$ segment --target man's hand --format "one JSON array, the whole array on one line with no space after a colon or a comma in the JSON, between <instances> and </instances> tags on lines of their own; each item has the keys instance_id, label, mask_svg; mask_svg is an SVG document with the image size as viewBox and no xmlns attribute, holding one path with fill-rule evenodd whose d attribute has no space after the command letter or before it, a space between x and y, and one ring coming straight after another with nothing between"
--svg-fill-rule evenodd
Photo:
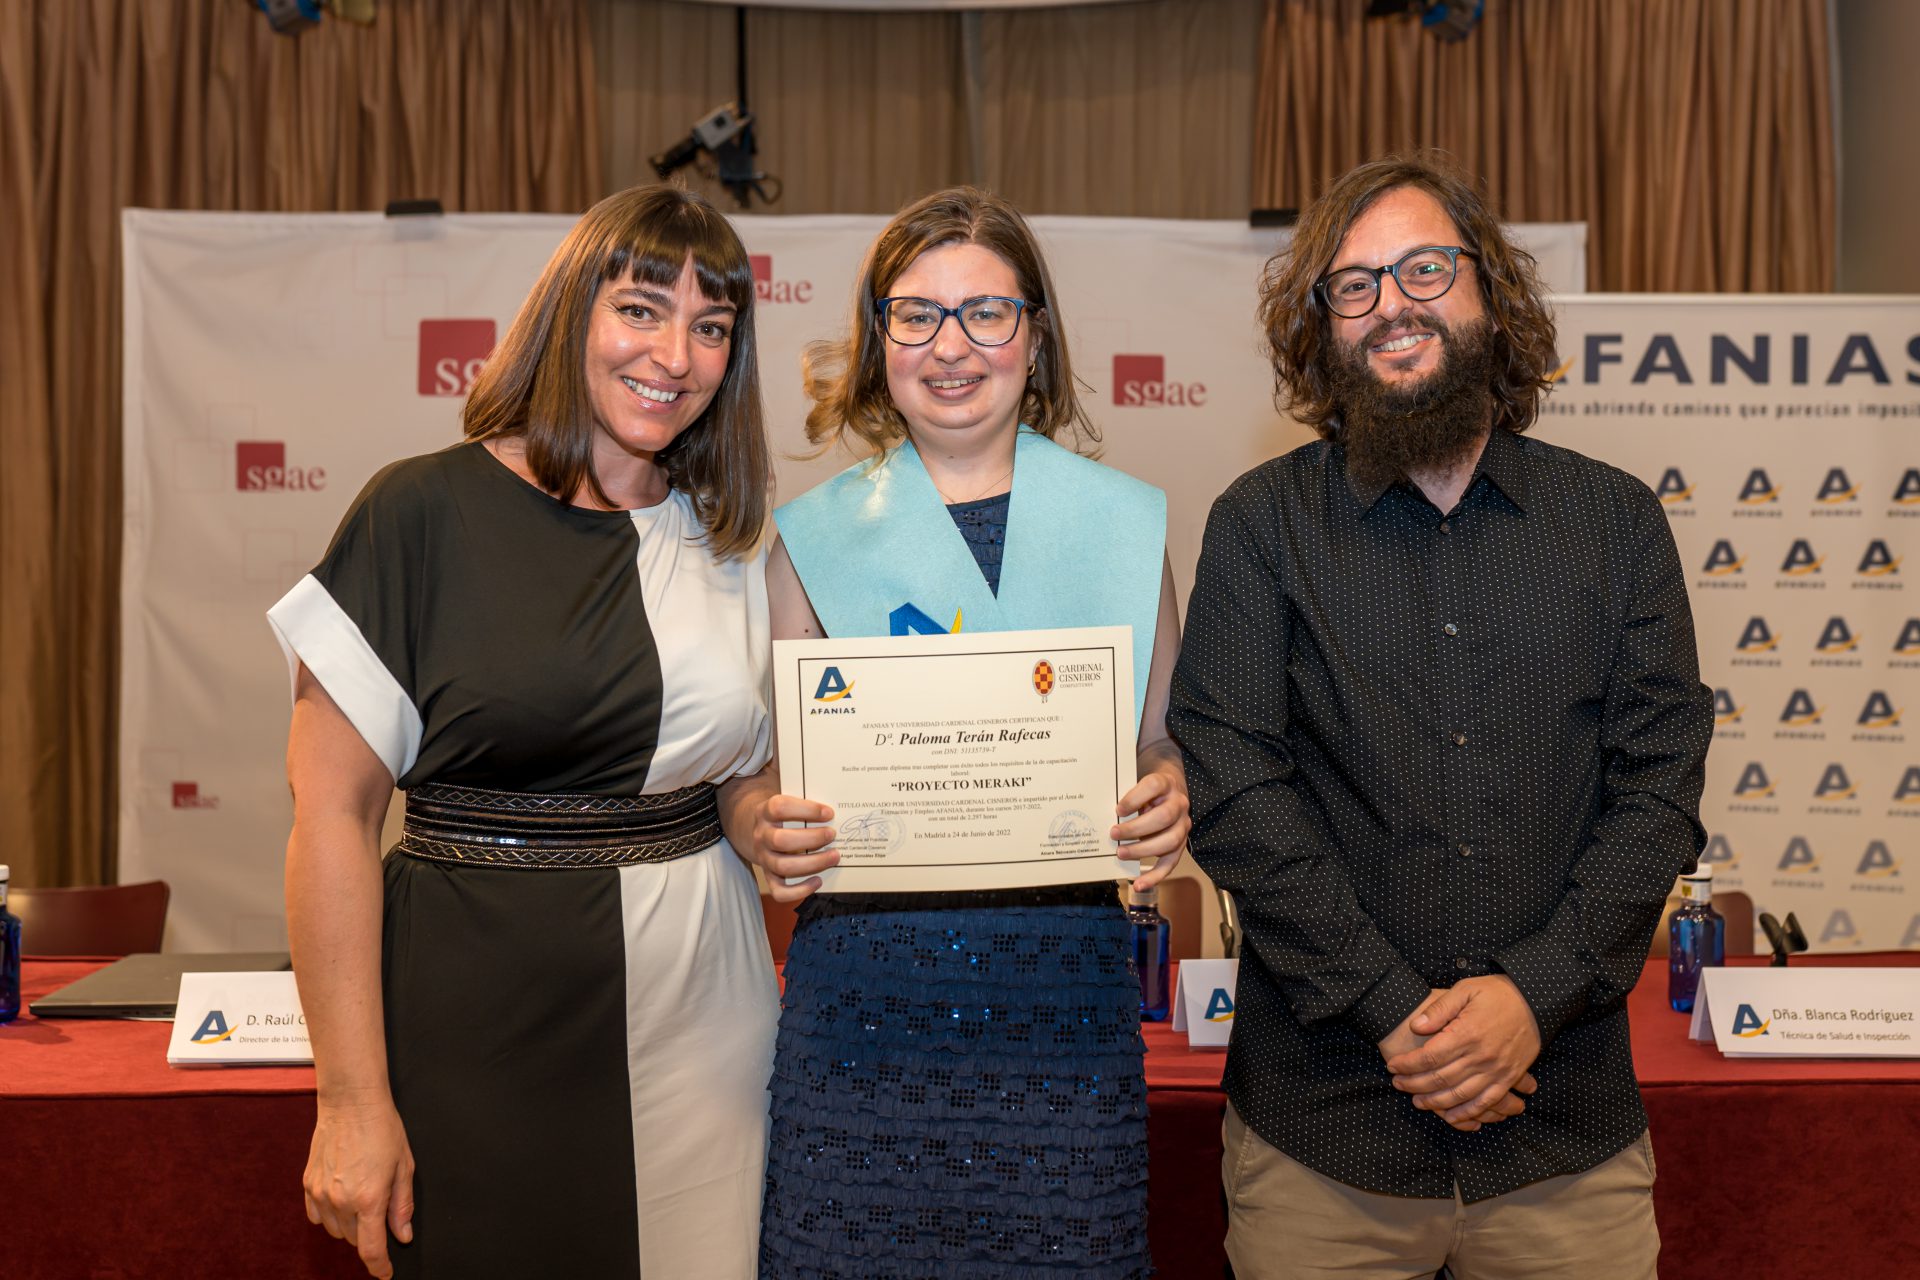
<instances>
[{"instance_id":1,"label":"man's hand","mask_svg":"<svg viewBox=\"0 0 1920 1280\"><path fill-rule=\"evenodd\" d=\"M1540 1053L1541 1039L1531 1010L1513 980L1503 974L1466 979L1426 1000L1405 1025L1408 1033L1425 1041L1411 1050L1402 1049L1398 1030L1380 1043L1384 1054L1391 1044L1398 1052L1389 1054L1386 1066L1394 1075L1394 1088L1412 1094L1416 1108L1438 1112L1451 1124L1465 1128L1461 1121L1485 1121L1488 1113L1517 1102L1511 1092L1532 1092L1528 1070Z\"/></svg>"},{"instance_id":2,"label":"man's hand","mask_svg":"<svg viewBox=\"0 0 1920 1280\"><path fill-rule=\"evenodd\" d=\"M1426 1045L1431 1037L1414 1031L1414 1025L1428 1026L1434 1009L1447 991L1434 991L1397 1027L1378 1043L1381 1054L1391 1068L1394 1061L1408 1057ZM1499 1095L1490 1105L1478 1112L1448 1118L1448 1124L1467 1133L1519 1114L1526 1108L1523 1096L1532 1094L1538 1086L1531 1074L1523 1074L1510 1090Z\"/></svg>"}]
</instances>

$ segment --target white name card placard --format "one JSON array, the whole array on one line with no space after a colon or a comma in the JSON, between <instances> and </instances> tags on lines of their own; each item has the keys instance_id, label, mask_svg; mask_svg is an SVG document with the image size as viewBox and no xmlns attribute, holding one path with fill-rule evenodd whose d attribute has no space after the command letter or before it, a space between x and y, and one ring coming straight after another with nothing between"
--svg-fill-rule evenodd
<instances>
[{"instance_id":1,"label":"white name card placard","mask_svg":"<svg viewBox=\"0 0 1920 1280\"><path fill-rule=\"evenodd\" d=\"M1828 1057L1920 1057L1920 968L1710 967L1703 970L1689 1035L1696 1040L1712 1039L1727 1056Z\"/></svg>"},{"instance_id":2,"label":"white name card placard","mask_svg":"<svg viewBox=\"0 0 1920 1280\"><path fill-rule=\"evenodd\" d=\"M1191 959L1180 962L1174 1000L1173 1029L1187 1033L1190 1048L1226 1048L1232 1031L1238 959Z\"/></svg>"},{"instance_id":3,"label":"white name card placard","mask_svg":"<svg viewBox=\"0 0 1920 1280\"><path fill-rule=\"evenodd\" d=\"M308 1032L293 972L183 973L167 1058L168 1064L179 1067L311 1064L313 1060Z\"/></svg>"}]
</instances>

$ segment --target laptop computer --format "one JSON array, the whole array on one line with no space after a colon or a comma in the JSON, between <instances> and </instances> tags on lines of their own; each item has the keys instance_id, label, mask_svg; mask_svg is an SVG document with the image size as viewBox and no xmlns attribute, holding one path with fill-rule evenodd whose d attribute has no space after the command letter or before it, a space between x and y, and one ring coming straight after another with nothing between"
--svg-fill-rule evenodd
<instances>
[{"instance_id":1,"label":"laptop computer","mask_svg":"<svg viewBox=\"0 0 1920 1280\"><path fill-rule=\"evenodd\" d=\"M283 971L291 968L290 954L283 951L235 953L145 953L130 955L31 1003L30 1012L37 1017L170 1019L174 1016L181 975L188 972L244 972Z\"/></svg>"}]
</instances>

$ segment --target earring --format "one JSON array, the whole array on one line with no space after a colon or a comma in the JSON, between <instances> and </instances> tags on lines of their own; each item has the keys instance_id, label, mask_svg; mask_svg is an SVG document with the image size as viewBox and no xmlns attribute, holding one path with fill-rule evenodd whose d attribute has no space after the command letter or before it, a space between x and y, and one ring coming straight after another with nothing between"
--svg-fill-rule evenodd
<instances>
[{"instance_id":1,"label":"earring","mask_svg":"<svg viewBox=\"0 0 1920 1280\"><path fill-rule=\"evenodd\" d=\"M1035 360L1030 360L1029 368L1027 372L1028 379L1031 379L1035 374L1037 366L1037 359Z\"/></svg>"}]
</instances>

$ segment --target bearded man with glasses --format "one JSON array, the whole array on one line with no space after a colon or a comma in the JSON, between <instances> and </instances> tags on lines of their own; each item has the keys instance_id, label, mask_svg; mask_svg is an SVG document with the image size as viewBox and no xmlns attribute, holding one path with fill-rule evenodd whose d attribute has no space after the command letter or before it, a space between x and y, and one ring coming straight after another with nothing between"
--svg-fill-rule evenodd
<instances>
[{"instance_id":1,"label":"bearded man with glasses","mask_svg":"<svg viewBox=\"0 0 1920 1280\"><path fill-rule=\"evenodd\" d=\"M1282 403L1323 438L1241 476L1214 504L1170 696L1169 728L1186 758L1198 864L1235 898L1245 937L1227 1075L1224 1176L1230 1211L1228 1250L1238 1279L1430 1276L1444 1264L1458 1280L1654 1276L1659 1243L1651 1205L1652 1150L1631 1060L1625 1004L1671 886L1705 843L1697 812L1712 721L1675 544L1655 495L1626 472L1525 436L1556 365L1552 316L1530 256L1509 239L1470 182L1429 157L1372 162L1342 176L1308 210L1263 279L1261 310Z\"/></svg>"}]
</instances>

